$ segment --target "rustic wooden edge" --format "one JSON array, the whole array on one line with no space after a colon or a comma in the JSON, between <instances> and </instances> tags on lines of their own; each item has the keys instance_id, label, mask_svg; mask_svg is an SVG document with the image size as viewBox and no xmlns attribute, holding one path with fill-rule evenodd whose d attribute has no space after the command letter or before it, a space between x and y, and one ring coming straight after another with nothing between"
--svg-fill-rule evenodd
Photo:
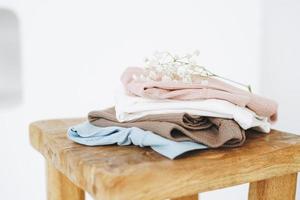
<instances>
[{"instance_id":1,"label":"rustic wooden edge","mask_svg":"<svg viewBox=\"0 0 300 200\"><path fill-rule=\"evenodd\" d=\"M174 200L199 200L199 198L198 194L194 194L194 195L187 196L171 199Z\"/></svg>"},{"instance_id":2,"label":"rustic wooden edge","mask_svg":"<svg viewBox=\"0 0 300 200\"><path fill-rule=\"evenodd\" d=\"M274 152L268 152L247 158L246 160L242 157L238 160L227 160L224 166L213 166L222 171L222 174L214 173L203 163L206 174L193 174L192 180L187 182L184 180L178 180L178 177L187 177L182 174L187 172L179 170L176 174L168 172L168 169L161 169L165 179L160 182L161 185L168 184L170 188L164 188L164 192L158 191L153 185L145 185L140 194L132 191L125 194L123 192L132 186L129 184L136 183L145 182L145 177L151 182L161 179L160 174L153 174L148 170L139 171L139 176L128 176L125 180L122 174L101 174L100 172L94 177L92 181L71 173L60 164L56 162L56 168L60 169L67 176L77 185L91 193L92 196L107 199L117 199L121 198L128 199L141 199L146 191L156 191L148 199L167 198L174 198L182 196L191 195L195 194L199 192L204 192L249 182L253 182L293 173L298 172L300 168L300 143L295 142L294 145L279 149ZM51 148L53 140L45 144L47 135L42 133L40 126L41 123L46 123L49 121L40 121L30 124L30 130L31 144L44 155L47 160L51 161L56 156L60 157L62 152L57 152ZM181 185L175 192L170 185L169 182L173 182L172 185ZM57 129L67 126L62 120L55 120L62 126ZM93 166L86 166L85 171L94 171ZM41 145L47 145L48 152L42 151ZM229 168L234 164L236 168L234 172ZM277 160L277 155L281 156L282 160ZM79 124L83 119L78 119ZM193 157L189 160L193 163ZM256 163L253 168L252 163Z\"/></svg>"},{"instance_id":3,"label":"rustic wooden edge","mask_svg":"<svg viewBox=\"0 0 300 200\"><path fill-rule=\"evenodd\" d=\"M275 177L268 179L256 182L250 183L248 199L251 200L293 200L295 199L296 191L297 177L297 173L293 173L287 175Z\"/></svg>"},{"instance_id":4,"label":"rustic wooden edge","mask_svg":"<svg viewBox=\"0 0 300 200\"><path fill-rule=\"evenodd\" d=\"M75 185L63 174L53 166L51 162L46 162L47 172L47 199L50 200L83 200L85 199L85 195L83 190Z\"/></svg>"}]
</instances>

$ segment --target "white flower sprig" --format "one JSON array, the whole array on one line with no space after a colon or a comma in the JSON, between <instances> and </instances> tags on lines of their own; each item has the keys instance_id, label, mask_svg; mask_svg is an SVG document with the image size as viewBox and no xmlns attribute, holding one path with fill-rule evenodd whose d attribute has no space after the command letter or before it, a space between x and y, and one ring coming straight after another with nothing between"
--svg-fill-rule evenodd
<instances>
[{"instance_id":1,"label":"white flower sprig","mask_svg":"<svg viewBox=\"0 0 300 200\"><path fill-rule=\"evenodd\" d=\"M168 52L155 52L152 57L145 59L145 67L147 74L140 77L139 78L147 80L164 81L181 81L187 83L193 83L193 77L197 76L206 77L216 77L239 85L247 88L251 93L251 89L250 85L246 85L229 79L218 75L213 73L202 66L197 64L197 57L199 56L200 52L197 50L190 54L186 54L181 56L177 55L173 55ZM138 77L133 77L136 78Z\"/></svg>"}]
</instances>

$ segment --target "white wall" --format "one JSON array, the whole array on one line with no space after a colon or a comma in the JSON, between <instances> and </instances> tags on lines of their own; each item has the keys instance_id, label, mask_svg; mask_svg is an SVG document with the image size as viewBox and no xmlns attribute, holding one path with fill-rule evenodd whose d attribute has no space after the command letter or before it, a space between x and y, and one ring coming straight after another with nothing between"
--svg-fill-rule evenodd
<instances>
[{"instance_id":1,"label":"white wall","mask_svg":"<svg viewBox=\"0 0 300 200\"><path fill-rule=\"evenodd\" d=\"M300 111L300 59L300 1L296 0L265 0L263 6L264 15L263 16L262 26L264 27L264 31L262 39L262 65L261 90L263 94L277 100L279 104L279 119L275 126L275 128L293 133L300 134L300 127L299 125L300 119L299 115ZM298 177L297 194L297 199L300 199L300 180Z\"/></svg>"},{"instance_id":2,"label":"white wall","mask_svg":"<svg viewBox=\"0 0 300 200\"><path fill-rule=\"evenodd\" d=\"M112 101L112 89L119 81L119 75L126 66L140 64L144 57L150 54L157 49L162 49L187 51L200 48L202 63L209 66L214 71L242 82L251 82L256 89L259 79L257 75L259 70L259 44L260 30L258 25L260 15L257 1L202 1L125 1L84 1L59 1L51 0L39 2L23 11L23 33L25 80L25 102L30 108L33 104L37 109L32 111L41 117L46 116L40 110L45 110L49 117L63 116L84 115L88 109L109 105ZM109 81L111 87L106 87Z\"/></svg>"},{"instance_id":3,"label":"white wall","mask_svg":"<svg viewBox=\"0 0 300 200\"><path fill-rule=\"evenodd\" d=\"M8 107L12 105L16 105L21 99L21 78L20 55L20 37L18 20L15 14L9 10L0 8L0 100L0 108Z\"/></svg>"},{"instance_id":4,"label":"white wall","mask_svg":"<svg viewBox=\"0 0 300 200\"><path fill-rule=\"evenodd\" d=\"M251 84L255 91L259 90L261 18L261 9L259 0L251 1L229 0L199 1L195 0L179 1L170 0L162 1L155 0L151 1L132 0L128 1L105 1L91 0L85 1L57 0L14 1L13 8L20 18L22 37L22 59L24 98L22 105L8 111L0 110L0 123L4 124L3 136L5 140L1 140L1 155L7 165L0 165L0 186L1 194L4 199L45 199L43 159L39 154L29 147L27 127L30 121L46 118L85 116L89 110L105 107L113 103L113 88L119 83L119 75L127 65L140 65L144 57L150 54L155 50L165 50L185 52L198 48L201 52L201 64L209 66L212 71L238 81ZM233 196L229 189L211 193L202 193L203 199L217 199L225 195L232 199L246 199L247 186L238 186Z\"/></svg>"},{"instance_id":5,"label":"white wall","mask_svg":"<svg viewBox=\"0 0 300 200\"><path fill-rule=\"evenodd\" d=\"M265 0L263 6L264 14L263 23L264 31L262 43L263 52L262 57L262 63L261 90L265 95L277 100L279 104L279 120L275 127L284 130L296 133L300 133L299 119L300 107L300 44L300 1L296 0Z\"/></svg>"}]
</instances>

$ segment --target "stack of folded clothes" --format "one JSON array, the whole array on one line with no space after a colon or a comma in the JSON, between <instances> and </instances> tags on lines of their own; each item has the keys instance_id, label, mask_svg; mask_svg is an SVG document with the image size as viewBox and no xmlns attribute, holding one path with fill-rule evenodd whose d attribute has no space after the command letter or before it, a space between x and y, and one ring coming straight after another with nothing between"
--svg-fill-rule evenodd
<instances>
[{"instance_id":1,"label":"stack of folded clothes","mask_svg":"<svg viewBox=\"0 0 300 200\"><path fill-rule=\"evenodd\" d=\"M116 144L121 145L128 145L133 144L142 147L149 146L155 151L171 159L191 150L224 147L237 147L243 145L246 139L245 130L250 129L254 129L263 133L268 133L270 130L270 122L276 121L277 115L277 104L273 101L253 94L214 77L206 76L195 76L191 82L166 79L160 77L150 78L146 78L149 74L145 68L131 67L126 69L121 78L123 88L116 93L116 100L115 107L97 111L93 111L88 114L88 122L83 123L69 128L68 133L68 137L72 140L78 143L91 146Z\"/></svg>"}]
</instances>

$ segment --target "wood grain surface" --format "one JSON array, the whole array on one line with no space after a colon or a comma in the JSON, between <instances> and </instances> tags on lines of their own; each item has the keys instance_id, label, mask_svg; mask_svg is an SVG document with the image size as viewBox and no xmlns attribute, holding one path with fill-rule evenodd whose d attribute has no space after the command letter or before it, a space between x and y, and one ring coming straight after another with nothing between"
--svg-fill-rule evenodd
<instances>
[{"instance_id":1,"label":"wood grain surface","mask_svg":"<svg viewBox=\"0 0 300 200\"><path fill-rule=\"evenodd\" d=\"M200 200L198 196L198 194L196 194L194 195L187 196L171 199L174 200Z\"/></svg>"},{"instance_id":2,"label":"wood grain surface","mask_svg":"<svg viewBox=\"0 0 300 200\"><path fill-rule=\"evenodd\" d=\"M52 165L52 163L48 162L47 163L47 199L50 200L84 200L85 196L84 191L75 185L65 176Z\"/></svg>"},{"instance_id":3,"label":"wood grain surface","mask_svg":"<svg viewBox=\"0 0 300 200\"><path fill-rule=\"evenodd\" d=\"M283 175L285 176L274 177L269 179L256 182L250 184L249 193L249 200L294 200L295 198L296 191L297 173L292 173L294 174Z\"/></svg>"},{"instance_id":4,"label":"wood grain surface","mask_svg":"<svg viewBox=\"0 0 300 200\"><path fill-rule=\"evenodd\" d=\"M88 147L77 144L67 139L66 131L69 126L80 123L84 119L66 119L62 120L48 120L35 122L30 125L30 140L33 147L43 154L45 158L71 180L74 184L87 191L96 199L162 199L175 198L192 195L203 192L249 182L253 182L293 173L300 171L300 136L273 130L270 134L263 134L252 131L247 133L247 140L244 146L231 149L219 149L203 150L189 153L176 160L170 160L156 153L149 148L141 148L134 146L110 146Z\"/></svg>"}]
</instances>

